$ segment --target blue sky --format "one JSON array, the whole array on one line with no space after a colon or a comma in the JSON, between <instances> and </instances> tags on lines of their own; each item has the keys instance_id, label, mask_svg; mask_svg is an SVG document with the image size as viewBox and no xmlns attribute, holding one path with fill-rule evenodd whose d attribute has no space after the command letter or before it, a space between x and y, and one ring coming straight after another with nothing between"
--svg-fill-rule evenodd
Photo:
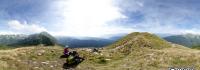
<instances>
[{"instance_id":1,"label":"blue sky","mask_svg":"<svg viewBox=\"0 0 200 70\"><path fill-rule=\"evenodd\" d=\"M112 34L124 33L137 32L137 31L142 32L160 33L179 34L189 33L200 34L200 12L199 14L200 8L200 0L0 0L0 34L28 34L37 33L42 31L46 31L54 35L69 36L82 36L99 37Z\"/></svg>"}]
</instances>

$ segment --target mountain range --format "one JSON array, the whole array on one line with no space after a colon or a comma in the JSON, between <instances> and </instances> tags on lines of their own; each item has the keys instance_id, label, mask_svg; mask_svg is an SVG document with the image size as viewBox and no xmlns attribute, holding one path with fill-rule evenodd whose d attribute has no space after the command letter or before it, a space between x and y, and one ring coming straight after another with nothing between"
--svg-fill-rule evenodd
<instances>
[{"instance_id":1,"label":"mountain range","mask_svg":"<svg viewBox=\"0 0 200 70\"><path fill-rule=\"evenodd\" d=\"M68 45L70 47L75 47L73 48L78 47L102 47L110 44L114 42L122 37L122 35L119 35L106 38L102 38L88 37L75 37L59 36L53 36L46 32L42 32L40 33L28 35L18 34L20 35L0 35L0 45L13 46L27 46L43 44L44 45L57 45L55 44L63 46Z\"/></svg>"},{"instance_id":2,"label":"mountain range","mask_svg":"<svg viewBox=\"0 0 200 70\"><path fill-rule=\"evenodd\" d=\"M182 45L188 47L200 46L200 35L194 34L184 34L182 35L174 35L166 37L164 37L164 39L170 42Z\"/></svg>"},{"instance_id":3,"label":"mountain range","mask_svg":"<svg viewBox=\"0 0 200 70\"><path fill-rule=\"evenodd\" d=\"M122 38L123 38L124 34L118 35L108 36L104 36L108 38L104 38L86 37L76 37L58 36L53 36L46 32L42 32L40 33L29 35L25 35L21 34L17 35L0 35L0 45L15 46L24 46L37 45L41 44L48 45L59 45L63 46L68 45L70 47L75 47L73 48L82 47L103 47L111 44ZM167 34L154 34L164 39L169 42L181 45L188 47L199 47L200 45L200 35L192 34L175 35Z\"/></svg>"},{"instance_id":4,"label":"mountain range","mask_svg":"<svg viewBox=\"0 0 200 70\"><path fill-rule=\"evenodd\" d=\"M14 47L21 46L25 46L38 45L42 44L48 46L52 45L56 45L57 43L56 39L52 36L46 32L41 32L41 33L29 35L21 35L23 34L19 35L0 35L0 45L5 45Z\"/></svg>"},{"instance_id":5,"label":"mountain range","mask_svg":"<svg viewBox=\"0 0 200 70\"><path fill-rule=\"evenodd\" d=\"M75 37L56 37L57 40L59 44L64 45L68 45L70 47L103 47L108 45L112 43L121 38L121 36L112 36L114 37L106 38L102 38L88 37L83 37L79 38Z\"/></svg>"},{"instance_id":6,"label":"mountain range","mask_svg":"<svg viewBox=\"0 0 200 70\"><path fill-rule=\"evenodd\" d=\"M24 39L28 37L27 35L21 35L23 34L19 35L0 35L0 44L4 45L8 45L13 44L19 41L20 40Z\"/></svg>"}]
</instances>

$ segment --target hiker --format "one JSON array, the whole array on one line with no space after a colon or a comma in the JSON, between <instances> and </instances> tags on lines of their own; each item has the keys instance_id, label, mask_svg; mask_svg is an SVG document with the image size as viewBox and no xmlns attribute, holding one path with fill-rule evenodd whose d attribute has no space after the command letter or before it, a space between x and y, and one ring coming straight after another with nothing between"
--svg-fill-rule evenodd
<instances>
[{"instance_id":1,"label":"hiker","mask_svg":"<svg viewBox=\"0 0 200 70\"><path fill-rule=\"evenodd\" d=\"M85 60L84 58L80 57L79 56L77 52L78 51L69 51L69 50L68 46L65 46L63 54L65 55L61 55L60 58L66 58L66 63L63 64L63 68L66 69L71 68L71 67L79 65L81 62Z\"/></svg>"},{"instance_id":2,"label":"hiker","mask_svg":"<svg viewBox=\"0 0 200 70\"><path fill-rule=\"evenodd\" d=\"M68 47L70 46L65 46L64 51L64 55L69 56L69 48Z\"/></svg>"},{"instance_id":3,"label":"hiker","mask_svg":"<svg viewBox=\"0 0 200 70\"><path fill-rule=\"evenodd\" d=\"M68 57L66 61L66 63L71 64L78 64L84 60L84 58L80 57L79 56L77 52L75 51L71 51L73 52L70 52Z\"/></svg>"}]
</instances>

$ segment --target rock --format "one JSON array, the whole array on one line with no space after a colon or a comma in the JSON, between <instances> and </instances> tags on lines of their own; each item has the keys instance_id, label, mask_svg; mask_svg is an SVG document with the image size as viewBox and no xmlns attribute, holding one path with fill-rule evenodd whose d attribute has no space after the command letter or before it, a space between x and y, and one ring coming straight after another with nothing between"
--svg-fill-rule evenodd
<instances>
[{"instance_id":1,"label":"rock","mask_svg":"<svg viewBox=\"0 0 200 70\"><path fill-rule=\"evenodd\" d=\"M45 50L39 50L37 53L38 56L40 56L44 54L45 52Z\"/></svg>"},{"instance_id":2,"label":"rock","mask_svg":"<svg viewBox=\"0 0 200 70\"><path fill-rule=\"evenodd\" d=\"M100 53L94 52L94 54L98 55Z\"/></svg>"},{"instance_id":3,"label":"rock","mask_svg":"<svg viewBox=\"0 0 200 70\"><path fill-rule=\"evenodd\" d=\"M110 61L112 59L106 59L104 60Z\"/></svg>"},{"instance_id":4,"label":"rock","mask_svg":"<svg viewBox=\"0 0 200 70\"><path fill-rule=\"evenodd\" d=\"M33 68L38 69L40 67L35 67Z\"/></svg>"},{"instance_id":5,"label":"rock","mask_svg":"<svg viewBox=\"0 0 200 70\"><path fill-rule=\"evenodd\" d=\"M46 62L42 62L40 63L48 65L50 63Z\"/></svg>"},{"instance_id":6,"label":"rock","mask_svg":"<svg viewBox=\"0 0 200 70\"><path fill-rule=\"evenodd\" d=\"M53 68L55 66L51 65L50 67Z\"/></svg>"},{"instance_id":7,"label":"rock","mask_svg":"<svg viewBox=\"0 0 200 70\"><path fill-rule=\"evenodd\" d=\"M38 52L42 53L45 53L45 50L41 50Z\"/></svg>"},{"instance_id":8,"label":"rock","mask_svg":"<svg viewBox=\"0 0 200 70\"><path fill-rule=\"evenodd\" d=\"M21 62L21 60L16 60L19 62Z\"/></svg>"},{"instance_id":9,"label":"rock","mask_svg":"<svg viewBox=\"0 0 200 70\"><path fill-rule=\"evenodd\" d=\"M33 64L36 64L38 62L34 61Z\"/></svg>"},{"instance_id":10,"label":"rock","mask_svg":"<svg viewBox=\"0 0 200 70\"><path fill-rule=\"evenodd\" d=\"M37 53L38 56L41 56L43 54L41 53Z\"/></svg>"},{"instance_id":11,"label":"rock","mask_svg":"<svg viewBox=\"0 0 200 70\"><path fill-rule=\"evenodd\" d=\"M92 49L86 49L87 52L92 52Z\"/></svg>"}]
</instances>

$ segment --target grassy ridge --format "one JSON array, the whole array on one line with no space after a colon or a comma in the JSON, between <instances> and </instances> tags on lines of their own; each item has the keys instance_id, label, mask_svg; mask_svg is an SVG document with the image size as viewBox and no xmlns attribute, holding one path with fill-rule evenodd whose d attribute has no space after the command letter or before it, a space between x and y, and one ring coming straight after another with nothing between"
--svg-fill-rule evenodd
<instances>
[{"instance_id":1,"label":"grassy ridge","mask_svg":"<svg viewBox=\"0 0 200 70\"><path fill-rule=\"evenodd\" d=\"M169 67L188 67L195 66L196 70L200 69L200 54L199 56L200 51L198 50L191 49L176 45L176 47L172 47L158 50L159 49L151 49L146 47L144 48L140 48L133 50L130 54L126 55L111 53L110 50L103 49L101 54L98 54L92 53L86 49L75 49L73 50L77 50L80 55L85 57L87 59L77 67L76 70L90 70L88 69L95 70L129 70L127 69L136 70L141 70L139 69L146 70L163 70L168 68ZM27 47L23 48L20 48L8 50L1 50L0 53L0 70L62 70L62 64L66 61L63 59L59 59L59 56L63 54L62 53L63 48L59 47Z\"/></svg>"},{"instance_id":2,"label":"grassy ridge","mask_svg":"<svg viewBox=\"0 0 200 70\"><path fill-rule=\"evenodd\" d=\"M160 49L170 47L170 44L166 41L160 38L155 35L148 33L144 33L136 32L134 33L128 34L128 35L122 38L116 42L109 46L109 48L115 48L119 46L125 46L140 47L148 47L154 49Z\"/></svg>"}]
</instances>

